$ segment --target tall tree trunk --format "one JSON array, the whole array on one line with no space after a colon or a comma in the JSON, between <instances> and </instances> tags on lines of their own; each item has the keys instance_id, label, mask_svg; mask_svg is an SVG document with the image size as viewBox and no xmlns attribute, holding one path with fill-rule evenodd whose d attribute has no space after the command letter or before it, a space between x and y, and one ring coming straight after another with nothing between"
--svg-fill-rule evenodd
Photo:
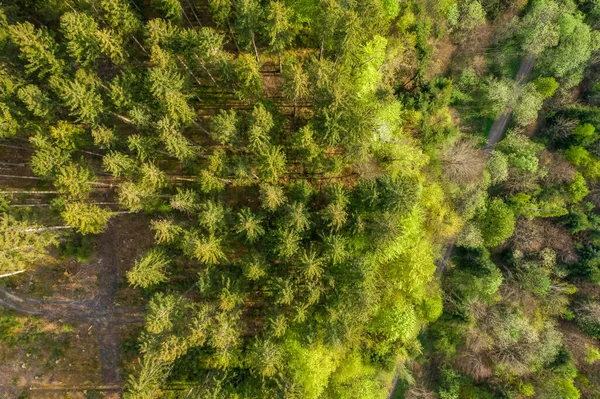
<instances>
[{"instance_id":1,"label":"tall tree trunk","mask_svg":"<svg viewBox=\"0 0 600 399\"><path fill-rule=\"evenodd\" d=\"M115 116L122 121L128 124L133 125L133 121L130 119L126 117L115 112L113 112L114 117Z\"/></svg>"},{"instance_id":2,"label":"tall tree trunk","mask_svg":"<svg viewBox=\"0 0 600 399\"><path fill-rule=\"evenodd\" d=\"M236 39L232 28L229 22L227 22L227 23L229 30L230 33L232 37L233 41L238 53L240 53L240 49L239 47Z\"/></svg>"},{"instance_id":3,"label":"tall tree trunk","mask_svg":"<svg viewBox=\"0 0 600 399\"><path fill-rule=\"evenodd\" d=\"M324 52L324 39L322 39L320 48L319 61L321 60Z\"/></svg>"},{"instance_id":4,"label":"tall tree trunk","mask_svg":"<svg viewBox=\"0 0 600 399\"><path fill-rule=\"evenodd\" d=\"M279 72L281 75L283 71L282 70L282 61L281 52L279 52L278 55L279 68Z\"/></svg>"},{"instance_id":5,"label":"tall tree trunk","mask_svg":"<svg viewBox=\"0 0 600 399\"><path fill-rule=\"evenodd\" d=\"M71 226L53 226L49 227L35 228L30 228L22 230L24 232L41 232L59 230L70 229L74 228Z\"/></svg>"},{"instance_id":6,"label":"tall tree trunk","mask_svg":"<svg viewBox=\"0 0 600 399\"><path fill-rule=\"evenodd\" d=\"M294 101L293 116L296 117L297 115L297 100L295 96Z\"/></svg>"},{"instance_id":7,"label":"tall tree trunk","mask_svg":"<svg viewBox=\"0 0 600 399\"><path fill-rule=\"evenodd\" d=\"M0 194L59 194L59 192L57 191L31 191L23 190L21 191L0 191Z\"/></svg>"},{"instance_id":8,"label":"tall tree trunk","mask_svg":"<svg viewBox=\"0 0 600 399\"><path fill-rule=\"evenodd\" d=\"M251 36L253 47L255 54L255 55L257 62L259 65L260 67L260 60L257 48L256 46L254 33L252 33Z\"/></svg>"},{"instance_id":9,"label":"tall tree trunk","mask_svg":"<svg viewBox=\"0 0 600 399\"><path fill-rule=\"evenodd\" d=\"M195 18L198 23L199 26L202 27L202 24L195 10L194 5L189 1L191 0L186 0Z\"/></svg>"},{"instance_id":10,"label":"tall tree trunk","mask_svg":"<svg viewBox=\"0 0 600 399\"><path fill-rule=\"evenodd\" d=\"M25 272L27 270L23 269L25 270L21 270L13 272L0 275L0 278L8 277L14 275Z\"/></svg>"}]
</instances>

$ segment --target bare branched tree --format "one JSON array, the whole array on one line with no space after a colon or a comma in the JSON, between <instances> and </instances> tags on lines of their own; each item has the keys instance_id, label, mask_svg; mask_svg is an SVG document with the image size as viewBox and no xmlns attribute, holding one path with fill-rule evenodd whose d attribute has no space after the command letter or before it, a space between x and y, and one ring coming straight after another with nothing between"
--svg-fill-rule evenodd
<instances>
[{"instance_id":1,"label":"bare branched tree","mask_svg":"<svg viewBox=\"0 0 600 399\"><path fill-rule=\"evenodd\" d=\"M479 182L482 177L482 173L486 163L486 155L483 150L476 148L476 143L472 140L461 140L450 146L444 149L441 154L441 158L444 174L451 180L459 184L473 184Z\"/></svg>"}]
</instances>

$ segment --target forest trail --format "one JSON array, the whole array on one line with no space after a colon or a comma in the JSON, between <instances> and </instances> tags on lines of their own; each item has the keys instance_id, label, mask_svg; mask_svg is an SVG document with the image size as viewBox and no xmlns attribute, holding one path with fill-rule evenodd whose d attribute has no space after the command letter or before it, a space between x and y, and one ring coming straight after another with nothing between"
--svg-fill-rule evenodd
<instances>
[{"instance_id":1,"label":"forest trail","mask_svg":"<svg viewBox=\"0 0 600 399\"><path fill-rule=\"evenodd\" d=\"M491 152L494 145L500 141L503 137L509 120L512 114L512 109L509 109L496 119L493 124L487 138L487 143L485 147L486 152ZM535 58L532 54L526 54L522 59L519 68L515 77L515 81L522 87L527 82L534 66ZM443 276L446 272L450 263L449 261L453 252L456 242L455 240L446 245L443 251L443 255L436 263L436 275ZM399 377L395 377L392 387L387 399L392 399L396 390L399 381Z\"/></svg>"},{"instance_id":2,"label":"forest trail","mask_svg":"<svg viewBox=\"0 0 600 399\"><path fill-rule=\"evenodd\" d=\"M118 327L128 324L143 323L145 307L116 307L115 303L118 283L117 262L119 251L118 234L113 230L118 229L115 220L111 220L105 233L100 236L97 242L99 255L101 260L98 271L98 290L93 299L80 301L70 300L35 299L18 296L5 289L0 289L0 305L17 312L29 315L37 315L50 320L64 319L93 325L97 331L103 385L111 390L117 389L120 395L122 383L119 371L119 340Z\"/></svg>"},{"instance_id":3,"label":"forest trail","mask_svg":"<svg viewBox=\"0 0 600 399\"><path fill-rule=\"evenodd\" d=\"M494 121L487 138L486 151L490 152L494 145L500 141L503 137L509 120L512 114L512 109L509 109ZM519 69L515 77L515 81L522 87L528 80L534 65L535 57L531 54L526 54L521 61Z\"/></svg>"},{"instance_id":4,"label":"forest trail","mask_svg":"<svg viewBox=\"0 0 600 399\"><path fill-rule=\"evenodd\" d=\"M491 152L495 144L502 140L509 120L512 114L512 110L510 109L495 120L491 128L487 138L487 143L484 149L488 152ZM535 58L532 54L526 54L522 59L519 68L515 77L515 81L518 82L520 86L523 86L528 80L534 66ZM436 273L441 276L445 273L449 265L449 261L455 245L454 240L445 247L443 256L438 260L437 265Z\"/></svg>"}]
</instances>

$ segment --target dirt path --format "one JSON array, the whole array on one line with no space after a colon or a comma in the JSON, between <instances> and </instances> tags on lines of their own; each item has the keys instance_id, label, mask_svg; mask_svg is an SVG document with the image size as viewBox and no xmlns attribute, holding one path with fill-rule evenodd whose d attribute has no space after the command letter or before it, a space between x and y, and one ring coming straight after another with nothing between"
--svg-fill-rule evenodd
<instances>
[{"instance_id":1,"label":"dirt path","mask_svg":"<svg viewBox=\"0 0 600 399\"><path fill-rule=\"evenodd\" d=\"M486 149L489 153L493 147L497 143L502 139L507 125L512 113L512 109L510 109L495 120L488 135ZM515 79L521 87L527 82L533 68L535 59L533 55L528 54L523 57L518 71L516 75Z\"/></svg>"},{"instance_id":2,"label":"dirt path","mask_svg":"<svg viewBox=\"0 0 600 399\"><path fill-rule=\"evenodd\" d=\"M487 143L485 149L487 152L491 152L494 145L500 141L503 137L509 120L512 114L512 110L509 109L494 121L487 138ZM520 86L524 85L528 80L534 65L535 57L530 54L526 54L521 61L519 69L515 77ZM444 255L438 260L436 273L439 275L443 275L449 265L450 258L455 245L455 240L446 246L444 250Z\"/></svg>"},{"instance_id":3,"label":"dirt path","mask_svg":"<svg viewBox=\"0 0 600 399\"><path fill-rule=\"evenodd\" d=\"M118 279L117 259L119 255L119 248L118 235L113 230L118 228L114 219L109 224L107 231L98 238L97 249L101 260L97 273L99 277L98 284L98 290L93 299L84 301L35 299L18 296L5 289L0 289L0 305L20 313L31 315L38 315L51 320L66 319L86 323L90 323L97 329L103 386L117 391L120 397L122 383L119 371L119 339L118 328L124 324L140 323L144 322L144 307L116 307L115 301L117 293Z\"/></svg>"},{"instance_id":4,"label":"dirt path","mask_svg":"<svg viewBox=\"0 0 600 399\"><path fill-rule=\"evenodd\" d=\"M512 110L509 109L494 121L487 138L487 143L485 149L487 152L491 152L494 145L503 138L507 124L512 114ZM519 69L515 77L520 86L524 85L528 80L534 65L535 57L530 54L526 54L521 61ZM451 256L457 241L453 241L444 246L443 255L436 262L436 275L442 277L449 267ZM396 375L387 399L392 399L399 381Z\"/></svg>"}]
</instances>

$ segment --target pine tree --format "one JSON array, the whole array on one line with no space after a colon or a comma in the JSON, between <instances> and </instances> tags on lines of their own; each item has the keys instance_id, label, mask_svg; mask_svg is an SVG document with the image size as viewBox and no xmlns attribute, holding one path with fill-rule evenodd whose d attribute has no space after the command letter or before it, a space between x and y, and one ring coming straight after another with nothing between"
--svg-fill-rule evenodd
<instances>
[{"instance_id":1,"label":"pine tree","mask_svg":"<svg viewBox=\"0 0 600 399\"><path fill-rule=\"evenodd\" d=\"M32 74L36 73L38 77L43 78L49 75L59 75L62 71L63 67L63 63L56 57L57 45L46 29L36 30L32 24L28 22L8 26L8 31L11 39L20 50L20 57L26 61L25 69L28 74Z\"/></svg>"},{"instance_id":2,"label":"pine tree","mask_svg":"<svg viewBox=\"0 0 600 399\"><path fill-rule=\"evenodd\" d=\"M269 38L269 44L274 52L278 54L279 66L280 73L282 73L282 61L281 54L290 44L293 38L292 26L290 22L291 14L291 10L287 8L283 2L279 1L272 1L269 5L266 11L266 33Z\"/></svg>"},{"instance_id":3,"label":"pine tree","mask_svg":"<svg viewBox=\"0 0 600 399\"><path fill-rule=\"evenodd\" d=\"M238 221L236 231L239 234L243 235L246 240L251 243L256 242L263 234L264 236L265 231L261 224L262 220L259 216L253 214L249 208L243 208L238 214Z\"/></svg>"},{"instance_id":4,"label":"pine tree","mask_svg":"<svg viewBox=\"0 0 600 399\"><path fill-rule=\"evenodd\" d=\"M167 281L167 277L164 270L170 262L166 253L160 249L150 249L140 260L136 262L133 268L127 272L127 278L130 284L136 287L147 288L154 285Z\"/></svg>"},{"instance_id":5,"label":"pine tree","mask_svg":"<svg viewBox=\"0 0 600 399\"><path fill-rule=\"evenodd\" d=\"M236 29L239 33L240 38L246 46L252 46L255 54L257 64L260 64L260 60L256 43L256 33L259 32L262 24L263 12L258 0L240 0L235 2L235 23Z\"/></svg>"},{"instance_id":6,"label":"pine tree","mask_svg":"<svg viewBox=\"0 0 600 399\"><path fill-rule=\"evenodd\" d=\"M274 126L273 118L270 112L266 110L262 104L259 104L254 107L250 120L250 126L248 130L248 139L250 143L251 149L258 153L264 152L269 148L270 140L270 133Z\"/></svg>"},{"instance_id":7,"label":"pine tree","mask_svg":"<svg viewBox=\"0 0 600 399\"><path fill-rule=\"evenodd\" d=\"M53 110L51 101L46 94L41 91L38 86L30 84L30 85L23 86L18 89L17 93L18 99L25 104L26 109L36 117L43 118L48 118Z\"/></svg>"},{"instance_id":8,"label":"pine tree","mask_svg":"<svg viewBox=\"0 0 600 399\"><path fill-rule=\"evenodd\" d=\"M235 143L238 133L238 118L235 110L219 110L219 113L211 118L211 129L210 134L212 138L222 144Z\"/></svg>"},{"instance_id":9,"label":"pine tree","mask_svg":"<svg viewBox=\"0 0 600 399\"><path fill-rule=\"evenodd\" d=\"M95 205L78 202L74 202L72 203L67 203L64 210L61 215L67 224L77 229L77 231L84 235L89 234L98 234L104 231L108 221L112 215L112 212L101 208Z\"/></svg>"},{"instance_id":10,"label":"pine tree","mask_svg":"<svg viewBox=\"0 0 600 399\"><path fill-rule=\"evenodd\" d=\"M163 244L161 243L170 244L175 243L177 238L181 236L183 232L183 228L179 226L172 221L167 219L163 219L159 220L153 220L151 223L152 228L155 232L155 239L158 244Z\"/></svg>"},{"instance_id":11,"label":"pine tree","mask_svg":"<svg viewBox=\"0 0 600 399\"><path fill-rule=\"evenodd\" d=\"M67 42L67 50L70 56L78 63L84 66L92 65L98 57L100 52L99 43L97 36L99 27L95 20L84 13L76 12L70 12L62 15L60 20L61 30Z\"/></svg>"},{"instance_id":12,"label":"pine tree","mask_svg":"<svg viewBox=\"0 0 600 399\"><path fill-rule=\"evenodd\" d=\"M221 204L210 201L205 202L199 207L198 218L198 222L200 226L205 228L211 235L218 231L222 229L225 219L226 210Z\"/></svg>"},{"instance_id":13,"label":"pine tree","mask_svg":"<svg viewBox=\"0 0 600 399\"><path fill-rule=\"evenodd\" d=\"M286 157L282 147L276 146L272 146L260 155L260 161L258 169L260 173L260 176L265 182L274 183L278 181L286 171Z\"/></svg>"},{"instance_id":14,"label":"pine tree","mask_svg":"<svg viewBox=\"0 0 600 399\"><path fill-rule=\"evenodd\" d=\"M282 86L283 92L286 97L294 102L294 116L297 116L297 107L298 101L305 100L309 93L309 80L308 75L304 70L302 64L295 62L287 64L283 72L284 82Z\"/></svg>"},{"instance_id":15,"label":"pine tree","mask_svg":"<svg viewBox=\"0 0 600 399\"><path fill-rule=\"evenodd\" d=\"M197 210L198 207L196 203L196 193L191 190L184 190L178 189L176 195L171 198L170 203L171 207L176 210L190 214Z\"/></svg>"},{"instance_id":16,"label":"pine tree","mask_svg":"<svg viewBox=\"0 0 600 399\"><path fill-rule=\"evenodd\" d=\"M52 87L70 110L73 116L77 117L78 121L89 124L95 123L103 112L104 103L98 91L100 83L99 79L95 74L87 72L83 69L78 69L73 80L64 79L54 76L50 81Z\"/></svg>"},{"instance_id":17,"label":"pine tree","mask_svg":"<svg viewBox=\"0 0 600 399\"><path fill-rule=\"evenodd\" d=\"M35 136L30 137L30 141L36 148L36 149L31 158L30 163L32 170L36 175L46 177L50 176L54 172L62 165L68 162L71 152L56 145L50 140L40 134L36 134Z\"/></svg>"},{"instance_id":18,"label":"pine tree","mask_svg":"<svg viewBox=\"0 0 600 399\"><path fill-rule=\"evenodd\" d=\"M91 132L92 137L95 145L102 149L109 149L113 147L116 143L117 137L114 130L100 125L94 127Z\"/></svg>"},{"instance_id":19,"label":"pine tree","mask_svg":"<svg viewBox=\"0 0 600 399\"><path fill-rule=\"evenodd\" d=\"M160 138L169 154L182 161L188 160L194 156L194 151L192 146L184 136L168 118L163 118L156 124L160 135Z\"/></svg>"},{"instance_id":20,"label":"pine tree","mask_svg":"<svg viewBox=\"0 0 600 399\"><path fill-rule=\"evenodd\" d=\"M58 170L55 182L57 189L60 193L64 194L67 199L71 201L81 201L86 199L92 187L92 184L95 179L93 174L87 168L71 163L70 163L63 166Z\"/></svg>"},{"instance_id":21,"label":"pine tree","mask_svg":"<svg viewBox=\"0 0 600 399\"><path fill-rule=\"evenodd\" d=\"M261 204L262 208L269 211L273 211L280 207L283 203L284 204L286 199L282 187L267 184L263 184L260 188L260 194Z\"/></svg>"},{"instance_id":22,"label":"pine tree","mask_svg":"<svg viewBox=\"0 0 600 399\"><path fill-rule=\"evenodd\" d=\"M3 103L0 103L0 138L9 138L14 136L17 134L19 126L17 122L13 117L8 106Z\"/></svg>"},{"instance_id":23,"label":"pine tree","mask_svg":"<svg viewBox=\"0 0 600 399\"><path fill-rule=\"evenodd\" d=\"M179 0L152 0L156 8L167 20L171 20L175 23L181 23L182 19L183 10Z\"/></svg>"},{"instance_id":24,"label":"pine tree","mask_svg":"<svg viewBox=\"0 0 600 399\"><path fill-rule=\"evenodd\" d=\"M116 34L112 29L99 29L95 34L99 49L102 54L109 59L116 65L122 65L125 61L125 51L122 38Z\"/></svg>"},{"instance_id":25,"label":"pine tree","mask_svg":"<svg viewBox=\"0 0 600 399\"><path fill-rule=\"evenodd\" d=\"M99 0L99 5L104 15L104 19L111 29L124 37L132 35L141 28L141 23L134 13L132 11L129 3L123 0Z\"/></svg>"},{"instance_id":26,"label":"pine tree","mask_svg":"<svg viewBox=\"0 0 600 399\"><path fill-rule=\"evenodd\" d=\"M252 366L254 372L263 377L272 377L281 371L283 365L283 355L279 346L273 342L257 338L251 348L249 355L249 362Z\"/></svg>"},{"instance_id":27,"label":"pine tree","mask_svg":"<svg viewBox=\"0 0 600 399\"><path fill-rule=\"evenodd\" d=\"M285 259L290 259L300 250L300 246L301 238L297 231L293 229L289 228L279 228L275 233L275 242L274 251L276 255L280 258Z\"/></svg>"},{"instance_id":28,"label":"pine tree","mask_svg":"<svg viewBox=\"0 0 600 399\"><path fill-rule=\"evenodd\" d=\"M258 62L249 54L243 53L235 60L234 66L236 93L240 99L245 100L259 97L262 91L262 76L260 73L260 67Z\"/></svg>"},{"instance_id":29,"label":"pine tree","mask_svg":"<svg viewBox=\"0 0 600 399\"><path fill-rule=\"evenodd\" d=\"M221 239L211 235L193 239L193 252L195 258L204 263L209 265L218 263L227 259L221 247Z\"/></svg>"},{"instance_id":30,"label":"pine tree","mask_svg":"<svg viewBox=\"0 0 600 399\"><path fill-rule=\"evenodd\" d=\"M223 27L228 25L228 20L231 14L232 2L229 0L209 0L209 9L213 20L218 27Z\"/></svg>"},{"instance_id":31,"label":"pine tree","mask_svg":"<svg viewBox=\"0 0 600 399\"><path fill-rule=\"evenodd\" d=\"M136 171L137 164L134 159L120 152L112 151L103 157L103 169L111 174L115 177L129 176Z\"/></svg>"}]
</instances>

